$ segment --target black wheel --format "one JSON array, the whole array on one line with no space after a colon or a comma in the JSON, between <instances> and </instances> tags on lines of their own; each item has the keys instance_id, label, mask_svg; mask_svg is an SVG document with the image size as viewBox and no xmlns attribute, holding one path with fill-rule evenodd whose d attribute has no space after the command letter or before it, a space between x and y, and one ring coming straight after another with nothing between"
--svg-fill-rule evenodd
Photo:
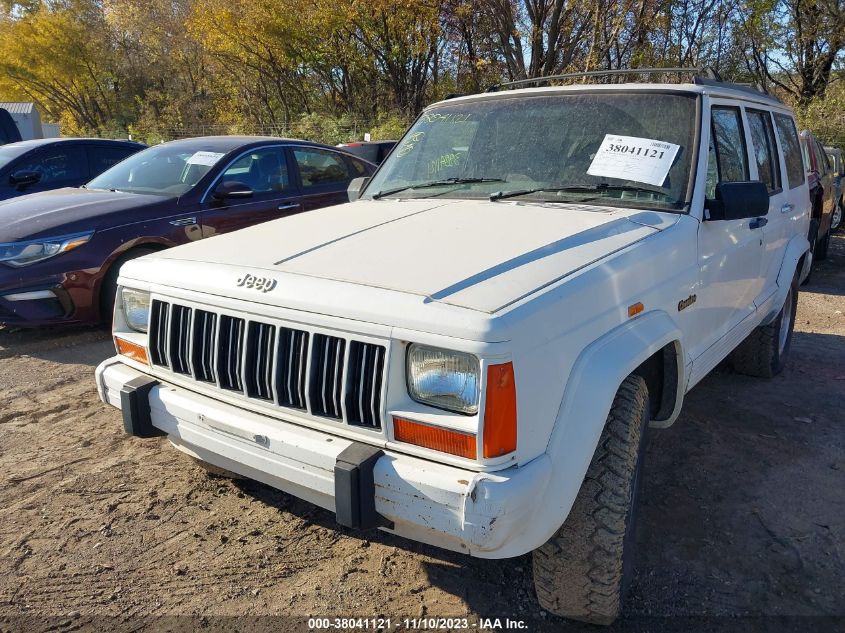
<instances>
[{"instance_id":1,"label":"black wheel","mask_svg":"<svg viewBox=\"0 0 845 633\"><path fill-rule=\"evenodd\" d=\"M813 270L816 264L816 259L815 252L817 243L818 227L818 221L814 219L811 219L808 233L809 251L809 255L811 258L811 264L807 275L801 285L806 285L810 283Z\"/></svg>"},{"instance_id":2,"label":"black wheel","mask_svg":"<svg viewBox=\"0 0 845 633\"><path fill-rule=\"evenodd\" d=\"M734 351L731 358L735 371L746 375L765 378L770 378L778 374L783 370L791 344L797 307L798 292L796 276L793 280L782 308L775 320L767 325L756 328Z\"/></svg>"},{"instance_id":3,"label":"black wheel","mask_svg":"<svg viewBox=\"0 0 845 633\"><path fill-rule=\"evenodd\" d=\"M845 199L840 199L836 205L835 205L832 217L830 231L834 232L839 229L842 221L843 210L845 210Z\"/></svg>"},{"instance_id":4,"label":"black wheel","mask_svg":"<svg viewBox=\"0 0 845 633\"><path fill-rule=\"evenodd\" d=\"M545 609L559 616L596 624L610 624L618 617L633 571L634 530L641 477L646 431L649 418L649 402L647 385L641 377L631 375L623 382L615 397L600 440L579 493L564 524L548 542L533 552L534 583L540 605Z\"/></svg>"},{"instance_id":5,"label":"black wheel","mask_svg":"<svg viewBox=\"0 0 845 633\"><path fill-rule=\"evenodd\" d=\"M147 247L138 247L130 250L122 255L112 264L104 278L100 290L99 298L100 310L100 320L103 324L111 326L117 289L117 282L121 265L130 260L155 252L158 249Z\"/></svg>"},{"instance_id":6,"label":"black wheel","mask_svg":"<svg viewBox=\"0 0 845 633\"><path fill-rule=\"evenodd\" d=\"M821 261L826 259L828 254L829 245L831 236L832 227L818 243L816 247L814 256L816 261Z\"/></svg>"}]
</instances>

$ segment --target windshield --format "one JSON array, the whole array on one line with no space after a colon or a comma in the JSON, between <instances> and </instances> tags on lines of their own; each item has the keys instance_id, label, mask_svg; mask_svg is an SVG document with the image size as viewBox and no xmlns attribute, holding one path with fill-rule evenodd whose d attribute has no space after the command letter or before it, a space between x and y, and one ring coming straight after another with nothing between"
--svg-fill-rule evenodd
<instances>
[{"instance_id":1,"label":"windshield","mask_svg":"<svg viewBox=\"0 0 845 633\"><path fill-rule=\"evenodd\" d=\"M131 156L108 170L87 184L85 188L171 196L180 196L190 191L211 169L225 154L208 151L187 150L179 145L160 145L142 151Z\"/></svg>"},{"instance_id":2,"label":"windshield","mask_svg":"<svg viewBox=\"0 0 845 633\"><path fill-rule=\"evenodd\" d=\"M686 199L696 127L696 99L695 95L648 93L598 93L594 92L494 99L441 105L422 114L366 189L364 198L406 198L439 197L481 199L485 198L564 203L590 202L629 207L682 209Z\"/></svg>"}]
</instances>

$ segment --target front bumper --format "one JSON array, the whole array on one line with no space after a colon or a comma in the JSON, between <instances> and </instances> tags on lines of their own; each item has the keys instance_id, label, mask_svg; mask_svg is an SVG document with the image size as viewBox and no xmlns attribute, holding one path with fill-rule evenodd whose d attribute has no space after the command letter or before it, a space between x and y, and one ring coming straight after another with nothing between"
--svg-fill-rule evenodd
<instances>
[{"instance_id":1,"label":"front bumper","mask_svg":"<svg viewBox=\"0 0 845 633\"><path fill-rule=\"evenodd\" d=\"M479 473L387 451L372 463L373 499L364 499L363 507L372 506L381 520L380 529L418 541L483 558L504 558L522 555L542 544L531 541L530 518L538 512L551 475L551 462L546 454L524 465L492 473ZM337 468L359 443L235 407L171 384L160 383L143 390L144 404L148 403L149 424L167 434L175 447L206 462L257 480L332 511L350 507L350 499L336 499L336 490L348 490L334 481ZM95 372L101 400L121 408L121 393L130 382L141 383L149 376L123 363L118 356L103 362Z\"/></svg>"}]
</instances>

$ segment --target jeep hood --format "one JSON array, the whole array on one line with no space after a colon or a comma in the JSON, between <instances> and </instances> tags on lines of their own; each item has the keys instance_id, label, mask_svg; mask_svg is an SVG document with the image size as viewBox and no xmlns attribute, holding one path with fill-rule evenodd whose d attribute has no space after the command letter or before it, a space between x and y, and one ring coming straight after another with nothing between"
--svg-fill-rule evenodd
<instances>
[{"instance_id":1,"label":"jeep hood","mask_svg":"<svg viewBox=\"0 0 845 633\"><path fill-rule=\"evenodd\" d=\"M168 260L168 285L191 284L188 277L180 280L178 262L204 262L229 266L263 277L281 273L332 280L414 294L429 302L434 301L492 314L571 274L674 224L678 216L670 213L566 204L529 204L510 202L427 200L366 200L301 214L161 252L150 257Z\"/></svg>"}]
</instances>

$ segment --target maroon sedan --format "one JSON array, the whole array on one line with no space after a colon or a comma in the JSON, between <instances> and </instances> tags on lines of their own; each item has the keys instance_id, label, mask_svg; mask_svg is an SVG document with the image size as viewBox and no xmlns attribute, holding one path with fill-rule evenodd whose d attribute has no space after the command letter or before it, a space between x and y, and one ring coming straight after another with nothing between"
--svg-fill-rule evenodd
<instances>
[{"instance_id":1,"label":"maroon sedan","mask_svg":"<svg viewBox=\"0 0 845 633\"><path fill-rule=\"evenodd\" d=\"M252 137L209 137L175 141L146 149L119 163L80 189L67 188L24 196L0 203L0 325L29 326L59 323L95 323L111 317L119 267L125 261L158 250L297 213L347 201L347 187L352 178L372 176L376 166L334 148L303 141Z\"/></svg>"}]
</instances>

